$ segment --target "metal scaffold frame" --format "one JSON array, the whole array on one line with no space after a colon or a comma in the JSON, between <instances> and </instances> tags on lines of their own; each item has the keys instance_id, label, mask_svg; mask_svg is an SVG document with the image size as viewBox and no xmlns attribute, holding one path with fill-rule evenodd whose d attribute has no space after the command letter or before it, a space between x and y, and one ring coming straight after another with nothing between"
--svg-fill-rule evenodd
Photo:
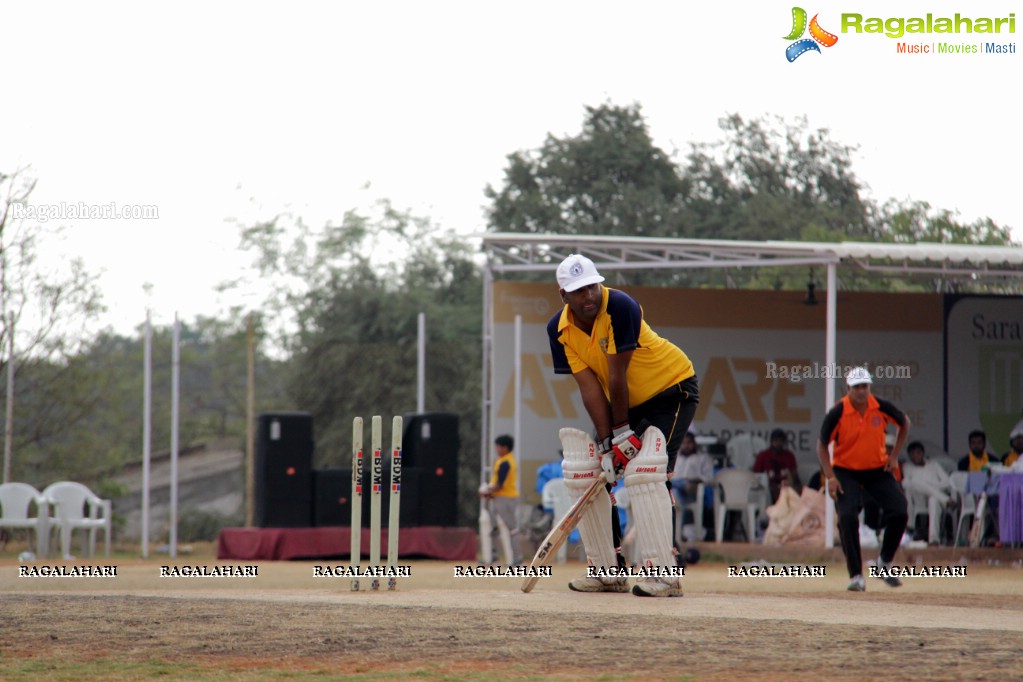
<instances>
[{"instance_id":1,"label":"metal scaffold frame","mask_svg":"<svg viewBox=\"0 0 1023 682\"><path fill-rule=\"evenodd\" d=\"M488 474L493 402L493 327L492 292L494 277L506 273L553 272L564 258L573 253L585 255L603 272L797 266L824 266L826 270L826 297L825 362L832 367L836 360L837 269L840 264L866 271L913 277L927 277L974 282L981 280L1002 279L1016 283L1023 279L1023 248L1016 246L983 246L927 243L916 243L744 241L519 233L487 233L478 235L486 258L483 275L483 315L481 447L481 483ZM835 381L828 381L825 390L825 408L835 403Z\"/></svg>"}]
</instances>

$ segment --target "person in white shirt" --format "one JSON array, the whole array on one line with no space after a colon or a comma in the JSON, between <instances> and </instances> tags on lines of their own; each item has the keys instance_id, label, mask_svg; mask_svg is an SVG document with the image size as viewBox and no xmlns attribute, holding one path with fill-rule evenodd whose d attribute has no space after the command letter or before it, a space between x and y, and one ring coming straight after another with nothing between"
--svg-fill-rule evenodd
<instances>
[{"instance_id":1,"label":"person in white shirt","mask_svg":"<svg viewBox=\"0 0 1023 682\"><path fill-rule=\"evenodd\" d=\"M914 502L914 506L926 504L928 511L928 544L940 544L940 525L943 509L949 504L953 491L953 485L949 476L937 462L926 460L924 446L917 440L908 445L907 450L909 462L903 469L903 486Z\"/></svg>"},{"instance_id":2,"label":"person in white shirt","mask_svg":"<svg viewBox=\"0 0 1023 682\"><path fill-rule=\"evenodd\" d=\"M704 452L698 452L694 433L690 431L683 438L675 463L671 481L677 504L682 507L695 501L699 483L710 483L714 477L714 465L711 456ZM704 537L704 529L688 528L688 522L683 534L688 537L691 531L701 541Z\"/></svg>"}]
</instances>

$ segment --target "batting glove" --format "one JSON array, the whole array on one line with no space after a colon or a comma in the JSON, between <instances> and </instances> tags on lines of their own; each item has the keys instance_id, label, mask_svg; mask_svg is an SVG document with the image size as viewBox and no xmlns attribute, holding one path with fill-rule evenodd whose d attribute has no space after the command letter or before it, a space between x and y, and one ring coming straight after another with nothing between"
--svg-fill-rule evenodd
<instances>
[{"instance_id":1,"label":"batting glove","mask_svg":"<svg viewBox=\"0 0 1023 682\"><path fill-rule=\"evenodd\" d=\"M622 460L623 465L636 456L642 446L642 442L638 436L637 437L627 422L613 428L612 447L616 460Z\"/></svg>"},{"instance_id":2,"label":"batting glove","mask_svg":"<svg viewBox=\"0 0 1023 682\"><path fill-rule=\"evenodd\" d=\"M600 455L600 459L605 481L613 484L617 479L617 473L614 466L613 459L612 436L608 436L598 440L598 450Z\"/></svg>"},{"instance_id":3,"label":"batting glove","mask_svg":"<svg viewBox=\"0 0 1023 682\"><path fill-rule=\"evenodd\" d=\"M615 481L618 476L624 469L628 462L636 456L642 446L642 442L626 422L614 427L611 442L611 450L602 460L602 466L606 472L610 466L613 470ZM609 460L609 464L605 465L605 457Z\"/></svg>"}]
</instances>

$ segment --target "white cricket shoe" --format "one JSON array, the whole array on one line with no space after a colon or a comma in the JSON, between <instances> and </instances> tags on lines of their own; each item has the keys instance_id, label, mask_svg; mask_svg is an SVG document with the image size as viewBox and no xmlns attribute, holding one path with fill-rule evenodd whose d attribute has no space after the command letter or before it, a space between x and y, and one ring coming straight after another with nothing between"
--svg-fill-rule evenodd
<instances>
[{"instance_id":1,"label":"white cricket shoe","mask_svg":"<svg viewBox=\"0 0 1023 682\"><path fill-rule=\"evenodd\" d=\"M662 597L679 597L683 596L683 592L680 578L647 577L639 579L632 589L633 594L639 596Z\"/></svg>"},{"instance_id":2,"label":"white cricket shoe","mask_svg":"<svg viewBox=\"0 0 1023 682\"><path fill-rule=\"evenodd\" d=\"M609 592L622 593L628 591L627 578L623 576L615 577L594 577L584 576L570 581L568 585L571 590L579 592Z\"/></svg>"}]
</instances>

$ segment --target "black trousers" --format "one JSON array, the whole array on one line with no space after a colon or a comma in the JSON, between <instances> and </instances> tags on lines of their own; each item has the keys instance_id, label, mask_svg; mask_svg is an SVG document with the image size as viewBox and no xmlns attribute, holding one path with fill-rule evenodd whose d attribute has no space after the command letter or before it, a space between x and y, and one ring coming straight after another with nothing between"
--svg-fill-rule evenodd
<instances>
[{"instance_id":1,"label":"black trousers","mask_svg":"<svg viewBox=\"0 0 1023 682\"><path fill-rule=\"evenodd\" d=\"M697 377L693 376L669 388L643 403L629 410L629 422L641 437L647 426L655 426L665 435L668 458L668 472L673 471L673 466L683 438L692 423L699 401Z\"/></svg>"},{"instance_id":2,"label":"black trousers","mask_svg":"<svg viewBox=\"0 0 1023 682\"><path fill-rule=\"evenodd\" d=\"M699 401L698 382L695 375L656 395L645 402L629 409L629 423L641 438L648 426L655 426L665 435L668 460L667 472L673 471L673 466L683 438L692 423ZM620 521L616 505L612 509L612 525L614 546L618 555L620 566L625 564L621 549L621 532ZM670 476L666 481L667 489L671 491ZM674 523L675 513L672 517Z\"/></svg>"},{"instance_id":3,"label":"black trousers","mask_svg":"<svg viewBox=\"0 0 1023 682\"><path fill-rule=\"evenodd\" d=\"M893 560L907 526L908 518L908 505L903 490L893 474L881 468L866 470L853 470L834 466L834 472L844 492L837 499L838 521L841 543L850 577L863 574L861 549L859 537L859 515L868 494L880 507L883 515L883 537L880 555L881 563L888 563Z\"/></svg>"}]
</instances>

